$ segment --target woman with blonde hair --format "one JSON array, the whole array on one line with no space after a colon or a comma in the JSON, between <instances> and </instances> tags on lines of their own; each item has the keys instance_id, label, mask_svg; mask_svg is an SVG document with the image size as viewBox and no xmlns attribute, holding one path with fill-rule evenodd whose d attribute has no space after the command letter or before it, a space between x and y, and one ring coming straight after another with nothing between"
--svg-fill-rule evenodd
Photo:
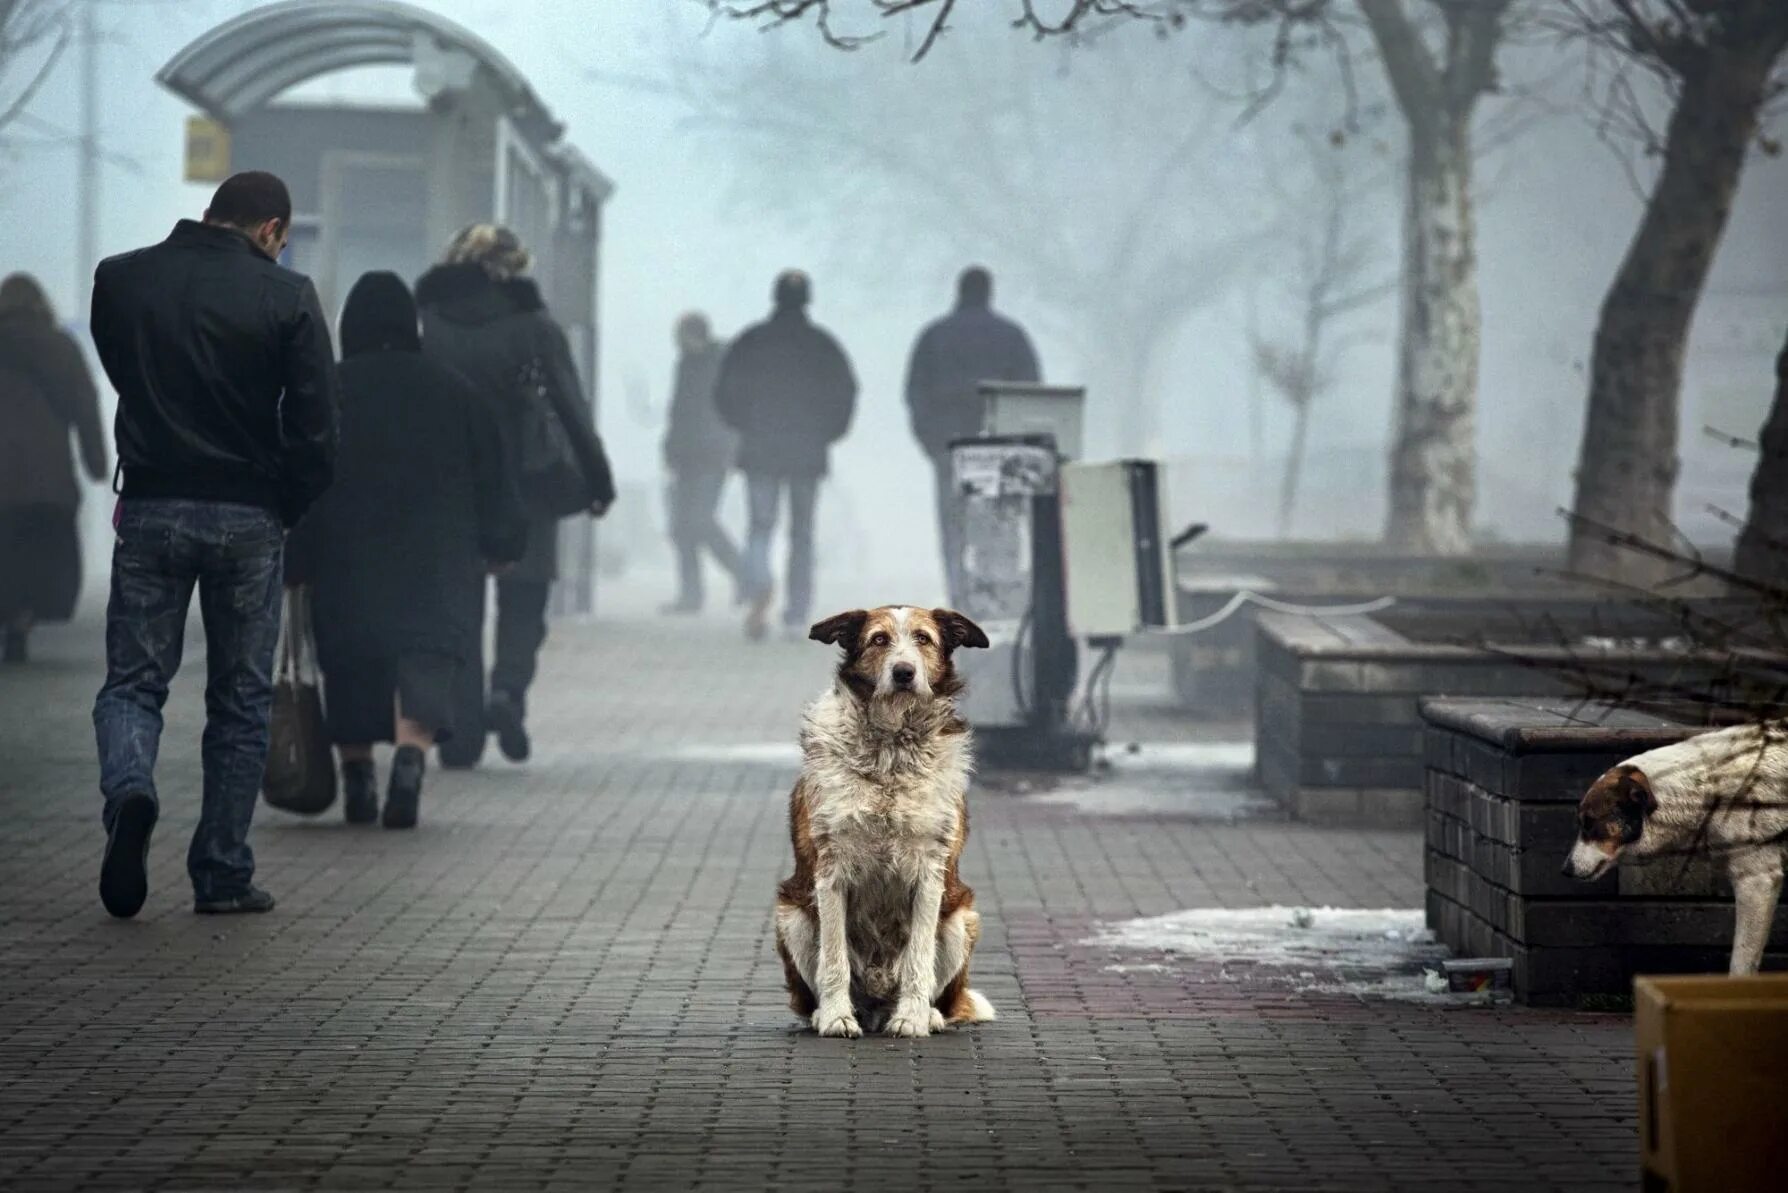
<instances>
[{"instance_id":1,"label":"woman with blonde hair","mask_svg":"<svg viewBox=\"0 0 1788 1193\"><path fill-rule=\"evenodd\" d=\"M25 662L28 632L36 622L65 620L72 614L81 583L81 552L76 517L81 497L68 448L71 429L77 438L82 466L92 481L104 480L110 471L95 389L80 346L58 326L46 295L33 277L17 272L0 281L0 636L0 656L7 662Z\"/></svg>"},{"instance_id":2,"label":"woman with blonde hair","mask_svg":"<svg viewBox=\"0 0 1788 1193\"><path fill-rule=\"evenodd\" d=\"M608 460L592 425L588 395L579 379L566 335L548 312L536 283L526 276L532 258L513 230L494 224L472 224L451 240L443 261L420 278L415 296L422 311L424 353L461 373L497 414L510 467L530 516L527 553L513 569L498 576L496 644L487 700L482 675L482 643L470 644L480 664L468 670L455 714L463 735L440 749L445 766L474 766L483 752L483 726L496 733L500 749L512 762L526 760L532 747L525 726L527 693L536 672L538 652L546 637L546 601L557 572L558 522L568 509L584 509L600 517L614 500L615 488ZM549 496L530 483L535 474L528 465L544 434L568 448L573 477Z\"/></svg>"}]
</instances>

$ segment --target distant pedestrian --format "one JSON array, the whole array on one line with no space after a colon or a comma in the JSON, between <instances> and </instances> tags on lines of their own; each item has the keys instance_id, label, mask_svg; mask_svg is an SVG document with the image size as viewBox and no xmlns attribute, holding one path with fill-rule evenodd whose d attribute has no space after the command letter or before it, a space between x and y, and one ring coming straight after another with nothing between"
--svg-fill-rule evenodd
<instances>
[{"instance_id":1,"label":"distant pedestrian","mask_svg":"<svg viewBox=\"0 0 1788 1193\"><path fill-rule=\"evenodd\" d=\"M959 275L956 309L924 328L912 349L905 390L913 432L932 462L936 479L937 512L949 600L960 604L964 599L961 570L963 505L954 488L949 448L953 440L975 436L982 429L978 387L982 381L1035 382L1041 377L1038 360L1028 336L1018 324L991 309L992 279L987 269L974 265Z\"/></svg>"},{"instance_id":2,"label":"distant pedestrian","mask_svg":"<svg viewBox=\"0 0 1788 1193\"><path fill-rule=\"evenodd\" d=\"M743 579L743 562L738 549L716 519L718 506L737 446L736 438L720 417L713 392L726 345L713 338L706 316L692 312L678 319L674 338L679 353L662 453L671 476L669 506L672 539L677 558L679 588L676 599L661 610L670 615L699 613L705 600L701 553L709 551L738 588Z\"/></svg>"},{"instance_id":3,"label":"distant pedestrian","mask_svg":"<svg viewBox=\"0 0 1788 1193\"><path fill-rule=\"evenodd\" d=\"M288 540L287 584L308 584L329 735L340 755L346 820L361 825L380 817L372 743L396 742L382 819L386 828L410 828L416 823L428 748L455 733L452 703L469 644L480 632L485 571L519 560L526 543L527 521L506 465L495 414L458 374L422 354L417 308L407 286L392 272L363 275L349 294L341 317L341 446L334 484Z\"/></svg>"},{"instance_id":4,"label":"distant pedestrian","mask_svg":"<svg viewBox=\"0 0 1788 1193\"><path fill-rule=\"evenodd\" d=\"M461 373L492 407L504 434L511 474L522 477L523 440L537 427L528 420L542 395L571 417L557 419L582 475L583 499L592 515L602 517L617 495L609 463L592 424L588 397L580 382L565 333L549 314L535 282L525 276L532 257L511 230L489 223L464 227L451 241L443 262L427 272L416 287L422 311L424 353ZM482 671L482 641L477 642L456 709L455 738L441 749L442 763L458 767L475 765L482 753L486 728L495 731L501 751L512 761L526 760L532 747L525 725L528 691L536 675L538 654L547 636L546 610L552 582L557 578L558 518L524 484L522 494L530 514L527 552L515 568L498 576L496 641L487 702Z\"/></svg>"},{"instance_id":5,"label":"distant pedestrian","mask_svg":"<svg viewBox=\"0 0 1788 1193\"><path fill-rule=\"evenodd\" d=\"M806 274L791 269L778 276L773 287L773 315L741 333L726 353L715 391L720 416L741 435L737 462L747 481L749 524L745 569L748 602L747 635L755 640L764 637L774 590L769 548L785 491L789 501L787 587L783 617L785 629L806 631L813 593L815 508L819 483L827 472L830 447L850 429L858 388L849 360L835 339L807 317L812 288Z\"/></svg>"},{"instance_id":6,"label":"distant pedestrian","mask_svg":"<svg viewBox=\"0 0 1788 1193\"><path fill-rule=\"evenodd\" d=\"M235 174L218 188L202 222L181 220L164 242L101 262L95 274L91 327L101 361L118 395L116 434L123 478L106 634L108 675L94 708L108 841L100 882L102 902L116 917L134 916L146 898L146 857L159 806L153 772L169 685L178 668L189 601L196 585L208 641L203 804L187 860L198 912L256 912L273 908L273 896L253 885L254 861L246 839L266 763L274 654L278 636L284 530L296 523L331 481L337 430L336 376L327 327L310 280L275 264L290 230L291 204L286 185L268 173Z\"/></svg>"},{"instance_id":7,"label":"distant pedestrian","mask_svg":"<svg viewBox=\"0 0 1788 1193\"><path fill-rule=\"evenodd\" d=\"M81 551L76 519L81 494L70 459L69 431L76 433L83 469L93 481L105 480L109 467L95 389L79 344L57 326L49 301L34 278L16 273L0 281L0 638L0 662L26 662L28 633L37 622L66 620L72 613L81 585Z\"/></svg>"}]
</instances>

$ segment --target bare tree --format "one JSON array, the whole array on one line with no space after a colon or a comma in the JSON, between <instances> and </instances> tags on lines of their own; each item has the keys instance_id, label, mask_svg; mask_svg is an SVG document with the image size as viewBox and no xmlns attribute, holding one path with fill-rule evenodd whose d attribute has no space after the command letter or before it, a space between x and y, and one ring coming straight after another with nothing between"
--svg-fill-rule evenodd
<instances>
[{"instance_id":1,"label":"bare tree","mask_svg":"<svg viewBox=\"0 0 1788 1193\"><path fill-rule=\"evenodd\" d=\"M1623 550L1591 527L1608 527L1654 545L1673 541L1671 506L1678 467L1679 398L1688 333L1711 263L1724 231L1748 152L1759 142L1765 118L1787 89L1782 56L1788 44L1788 2L1770 0L1567 0L1552 23L1567 35L1584 40L1604 66L1608 121L1637 133L1659 164L1641 222L1602 305L1593 351L1588 411L1579 463L1570 556L1575 571L1645 584L1662 576L1667 560ZM1647 119L1645 83L1661 85L1671 100L1668 118L1661 132Z\"/></svg>"},{"instance_id":2,"label":"bare tree","mask_svg":"<svg viewBox=\"0 0 1788 1193\"><path fill-rule=\"evenodd\" d=\"M1033 35L1085 38L1111 20L1142 20L1165 32L1196 18L1271 29L1273 74L1255 100L1262 103L1278 90L1288 66L1305 50L1331 51L1351 89L1354 70L1347 25L1363 20L1408 131L1401 329L1386 541L1412 551L1454 554L1469 551L1476 490L1475 425L1480 328L1472 189L1473 119L1481 98L1497 89L1496 54L1505 37L1511 0L1420 0L1417 18L1404 0L1066 0L1056 4L1011 0L1010 24ZM703 0L715 14L779 24L810 18L832 44L851 49L875 34L841 29L843 3L826 0ZM887 16L924 13L929 21L916 56L927 54L960 10L956 0L869 0L868 11Z\"/></svg>"},{"instance_id":3,"label":"bare tree","mask_svg":"<svg viewBox=\"0 0 1788 1193\"><path fill-rule=\"evenodd\" d=\"M1295 271L1291 288L1299 322L1294 334L1277 338L1254 333L1250 345L1258 375L1291 407L1293 423L1281 486L1276 532L1283 538L1290 534L1305 457L1309 418L1315 401L1334 386L1342 357L1365 338L1364 333L1338 334L1337 324L1388 294L1394 285L1367 281L1379 254L1372 238L1358 234L1350 228L1358 197L1349 188L1343 139L1337 136L1321 137L1304 128L1299 134L1307 165L1290 186L1275 173L1273 181L1283 203L1300 203L1309 216L1298 222L1299 234L1294 237Z\"/></svg>"},{"instance_id":4,"label":"bare tree","mask_svg":"<svg viewBox=\"0 0 1788 1193\"><path fill-rule=\"evenodd\" d=\"M6 128L23 113L71 41L72 27L69 18L70 0L0 0L0 137L4 137Z\"/></svg>"},{"instance_id":5,"label":"bare tree","mask_svg":"<svg viewBox=\"0 0 1788 1193\"><path fill-rule=\"evenodd\" d=\"M1750 487L1750 509L1736 546L1734 569L1751 580L1769 582L1788 590L1788 342L1776 362L1776 389L1758 444L1759 456Z\"/></svg>"}]
</instances>

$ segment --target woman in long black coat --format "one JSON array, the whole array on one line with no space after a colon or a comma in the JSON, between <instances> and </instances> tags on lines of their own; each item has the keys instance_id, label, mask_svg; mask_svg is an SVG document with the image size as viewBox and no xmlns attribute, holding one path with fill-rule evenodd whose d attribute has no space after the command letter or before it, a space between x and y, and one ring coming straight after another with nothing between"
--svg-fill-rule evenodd
<instances>
[{"instance_id":1,"label":"woman in long black coat","mask_svg":"<svg viewBox=\"0 0 1788 1193\"><path fill-rule=\"evenodd\" d=\"M72 613L81 581L81 558L76 516L81 496L70 457L70 431L77 435L83 468L92 480L103 480L109 471L95 388L79 345L57 326L49 302L34 278L16 273L0 282L0 631L4 661L21 662L25 660L27 635L34 622L64 620Z\"/></svg>"},{"instance_id":2,"label":"woman in long black coat","mask_svg":"<svg viewBox=\"0 0 1788 1193\"><path fill-rule=\"evenodd\" d=\"M377 813L372 743L397 742L384 814L386 828L414 825L428 747L453 734L453 693L469 642L479 634L485 573L521 558L526 547L526 525L493 412L458 374L422 354L414 297L396 274L377 272L364 275L350 292L341 319L341 440L334 484L291 537L287 584L308 584L328 728L341 756L345 815L351 823L369 823Z\"/></svg>"}]
</instances>

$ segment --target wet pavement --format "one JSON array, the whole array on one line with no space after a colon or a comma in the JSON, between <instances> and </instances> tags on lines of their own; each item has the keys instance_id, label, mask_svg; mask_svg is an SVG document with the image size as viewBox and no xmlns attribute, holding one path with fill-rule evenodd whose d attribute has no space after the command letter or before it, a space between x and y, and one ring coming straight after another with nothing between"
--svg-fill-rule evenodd
<instances>
[{"instance_id":1,"label":"wet pavement","mask_svg":"<svg viewBox=\"0 0 1788 1193\"><path fill-rule=\"evenodd\" d=\"M1000 1011L998 1022L921 1041L815 1039L788 1014L769 934L769 903L789 850L783 818L798 707L827 681L828 651L808 643L744 644L727 625L616 617L556 629L536 701L534 760L430 777L418 831L405 834L259 812L253 842L279 910L260 918L194 917L182 859L197 807L202 651L192 649L169 710L149 903L135 922L110 921L95 895L100 834L89 708L100 674L95 623L46 630L29 668L0 670L0 1189L734 1188L1615 1189L1637 1185L1630 1024L1622 1017L1445 1005L1424 996L1420 842L1417 834L1288 825L1250 789L1245 726L1195 725L1168 706L1165 665L1143 654L1121 665L1110 766L1091 777L987 776L971 797L972 835L963 869L985 918L974 980Z\"/></svg>"}]
</instances>

